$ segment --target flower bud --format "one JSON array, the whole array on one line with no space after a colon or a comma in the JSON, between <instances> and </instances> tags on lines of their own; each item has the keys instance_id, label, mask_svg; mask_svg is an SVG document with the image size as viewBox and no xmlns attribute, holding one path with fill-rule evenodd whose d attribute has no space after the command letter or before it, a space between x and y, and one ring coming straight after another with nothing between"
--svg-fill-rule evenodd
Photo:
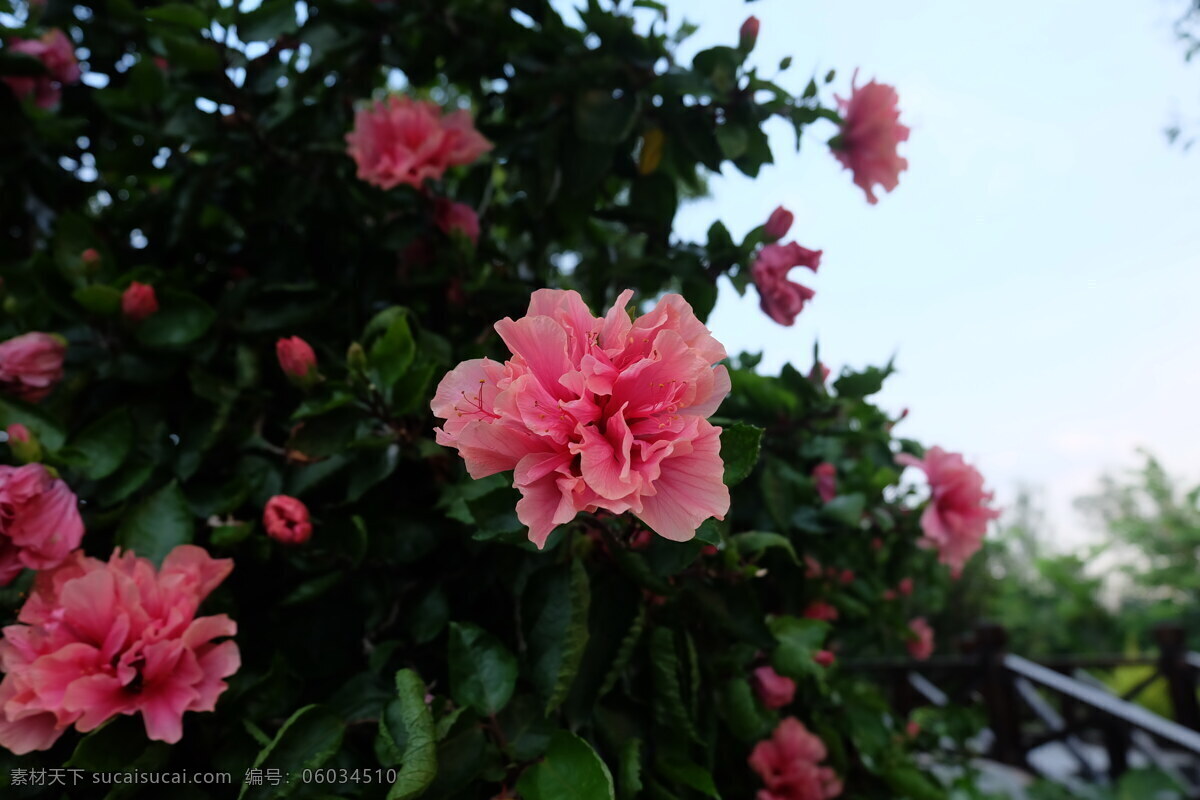
<instances>
[{"instance_id":1,"label":"flower bud","mask_svg":"<svg viewBox=\"0 0 1200 800\"><path fill-rule=\"evenodd\" d=\"M39 440L25 425L18 423L13 423L6 430L8 437L8 444L16 460L22 463L30 463L40 461L43 453Z\"/></svg>"},{"instance_id":2,"label":"flower bud","mask_svg":"<svg viewBox=\"0 0 1200 800\"><path fill-rule=\"evenodd\" d=\"M276 352L279 363L283 371L294 384L303 388L309 387L319 379L319 374L317 370L315 353L309 344L297 335L289 338L282 338L277 341Z\"/></svg>"},{"instance_id":3,"label":"flower bud","mask_svg":"<svg viewBox=\"0 0 1200 800\"><path fill-rule=\"evenodd\" d=\"M754 48L759 33L760 23L756 16L750 16L745 20L740 29L739 34L739 48L744 51L749 52Z\"/></svg>"},{"instance_id":4,"label":"flower bud","mask_svg":"<svg viewBox=\"0 0 1200 800\"><path fill-rule=\"evenodd\" d=\"M764 227L764 236L769 241L776 241L785 236L793 223L794 219L794 214L783 207L779 206L770 215Z\"/></svg>"},{"instance_id":5,"label":"flower bud","mask_svg":"<svg viewBox=\"0 0 1200 800\"><path fill-rule=\"evenodd\" d=\"M122 295L121 302L122 313L127 320L134 324L139 323L159 310L159 306L154 288L149 285L134 281L129 286Z\"/></svg>"},{"instance_id":6,"label":"flower bud","mask_svg":"<svg viewBox=\"0 0 1200 800\"><path fill-rule=\"evenodd\" d=\"M287 495L276 495L269 500L264 509L263 521L266 531L270 537L284 544L302 544L310 539L312 532L312 526L308 509L302 501Z\"/></svg>"}]
</instances>

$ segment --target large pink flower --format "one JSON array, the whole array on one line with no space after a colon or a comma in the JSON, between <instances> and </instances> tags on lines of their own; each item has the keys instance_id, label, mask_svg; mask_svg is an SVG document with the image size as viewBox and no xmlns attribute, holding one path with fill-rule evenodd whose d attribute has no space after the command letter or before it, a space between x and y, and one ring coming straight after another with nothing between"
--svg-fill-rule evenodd
<instances>
[{"instance_id":1,"label":"large pink flower","mask_svg":"<svg viewBox=\"0 0 1200 800\"><path fill-rule=\"evenodd\" d=\"M32 463L16 468L0 464L0 586L9 584L25 567L42 570L58 567L79 545L85 531L78 510L76 497L62 480L55 477L41 464Z\"/></svg>"},{"instance_id":2,"label":"large pink flower","mask_svg":"<svg viewBox=\"0 0 1200 800\"><path fill-rule=\"evenodd\" d=\"M921 517L921 525L927 541L939 550L939 561L950 566L955 575L959 574L966 563L982 545L989 521L1000 516L1000 511L987 507L993 495L985 490L983 477L975 468L965 463L961 454L947 452L936 446L928 449L923 460L904 453L896 455L897 464L915 467L925 472L930 486L931 498Z\"/></svg>"},{"instance_id":3,"label":"large pink flower","mask_svg":"<svg viewBox=\"0 0 1200 800\"><path fill-rule=\"evenodd\" d=\"M759 775L766 787L757 794L758 800L825 800L841 795L842 785L832 768L818 765L827 757L827 750L821 739L808 731L803 724L793 717L787 717L779 724L770 739L759 742L752 751L749 761L751 768Z\"/></svg>"},{"instance_id":4,"label":"large pink flower","mask_svg":"<svg viewBox=\"0 0 1200 800\"><path fill-rule=\"evenodd\" d=\"M758 255L751 269L753 279L759 293L761 308L771 319L782 325L792 325L805 304L815 296L815 291L787 279L788 274L793 267L805 267L816 272L820 264L822 251L805 248L794 242L786 244L771 244L764 246Z\"/></svg>"},{"instance_id":5,"label":"large pink flower","mask_svg":"<svg viewBox=\"0 0 1200 800\"><path fill-rule=\"evenodd\" d=\"M653 310L633 321L626 309L633 291L624 291L604 318L595 318L576 292L544 289L533 293L526 317L502 320L494 326L514 356L503 364L483 358L464 362L442 379L430 407L446 424L435 432L439 443L457 448L474 478L514 469L514 483L523 496L516 506L519 519L529 527L529 538L541 548L553 527L570 521L578 511L632 512L658 534L673 540L689 540L701 522L710 517L722 519L730 504L720 454L720 429L706 421L731 389L726 367L715 364L727 355L681 296L665 295Z\"/></svg>"},{"instance_id":6,"label":"large pink flower","mask_svg":"<svg viewBox=\"0 0 1200 800\"><path fill-rule=\"evenodd\" d=\"M19 98L32 97L36 105L42 108L50 108L56 105L61 97L61 86L78 82L81 76L71 40L60 30L55 29L48 32L39 39L26 40L17 38L10 41L7 49L11 52L22 53L41 60L46 70L46 74L33 76L10 76L2 78Z\"/></svg>"},{"instance_id":7,"label":"large pink flower","mask_svg":"<svg viewBox=\"0 0 1200 800\"><path fill-rule=\"evenodd\" d=\"M865 193L870 204L878 203L873 188L877 183L890 193L898 184L899 173L908 167L908 160L898 155L898 145L909 138L910 129L899 123L898 95L893 87L872 81L861 87L855 86L857 75L856 71L849 100L837 97L843 120L841 132L831 143L835 157L853 173L853 180Z\"/></svg>"},{"instance_id":8,"label":"large pink flower","mask_svg":"<svg viewBox=\"0 0 1200 800\"><path fill-rule=\"evenodd\" d=\"M493 147L476 129L469 112L460 109L444 116L441 108L433 103L394 95L357 112L354 130L347 135L348 153L357 162L357 177L384 189L390 189L404 183L419 189L426 179L438 180L448 167L470 164Z\"/></svg>"},{"instance_id":9,"label":"large pink flower","mask_svg":"<svg viewBox=\"0 0 1200 800\"><path fill-rule=\"evenodd\" d=\"M0 391L31 402L39 401L49 394L64 375L63 366L66 348L62 340L49 334L38 332L30 332L0 343Z\"/></svg>"},{"instance_id":10,"label":"large pink flower","mask_svg":"<svg viewBox=\"0 0 1200 800\"><path fill-rule=\"evenodd\" d=\"M232 570L232 560L211 558L202 548L186 545L174 548L157 571L148 560L116 551L107 563L84 556L80 550L56 570L39 573L32 593L19 614L18 624L5 627L0 645L0 665L6 674L0 685L0 745L18 754L47 749L73 724L79 732L89 732L118 714L141 714L149 738L174 743L182 737L182 715L188 711L211 711L227 686L224 680L240 667L240 653L234 641L214 641L235 635L237 625L225 615L196 617L201 602Z\"/></svg>"}]
</instances>

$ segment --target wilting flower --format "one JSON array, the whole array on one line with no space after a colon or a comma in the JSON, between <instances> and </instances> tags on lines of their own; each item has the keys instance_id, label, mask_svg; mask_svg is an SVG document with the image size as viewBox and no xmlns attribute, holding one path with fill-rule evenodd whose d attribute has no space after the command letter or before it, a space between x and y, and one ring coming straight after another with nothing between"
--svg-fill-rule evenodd
<instances>
[{"instance_id":1,"label":"wilting flower","mask_svg":"<svg viewBox=\"0 0 1200 800\"><path fill-rule=\"evenodd\" d=\"M827 757L827 750L821 739L811 733L795 717L787 717L777 726L770 739L758 742L749 758L749 765L760 777L766 788L757 794L757 800L827 800L841 794L842 784L832 768L819 766Z\"/></svg>"},{"instance_id":2,"label":"wilting flower","mask_svg":"<svg viewBox=\"0 0 1200 800\"><path fill-rule=\"evenodd\" d=\"M483 358L464 362L443 378L430 407L446 423L436 431L438 443L457 448L473 478L515 469L514 484L523 496L516 506L519 519L528 526L530 539L541 548L554 527L570 521L579 510L631 511L656 533L672 540L689 540L705 518L722 519L730 504L720 454L720 429L706 421L730 390L730 378L724 366L713 366L727 355L682 297L667 294L651 312L632 320L625 309L633 293L624 291L604 318L595 318L575 291L540 290L533 293L527 315L518 320L504 319L494 326L514 356L503 364Z\"/></svg>"},{"instance_id":3,"label":"wilting flower","mask_svg":"<svg viewBox=\"0 0 1200 800\"><path fill-rule=\"evenodd\" d=\"M431 102L393 95L385 101L378 101L356 113L354 130L346 136L348 154L356 161L358 178L384 189L391 189L403 183L419 189L426 179L438 180L449 167L470 164L493 147L476 129L469 111L458 110L445 115L440 107Z\"/></svg>"},{"instance_id":4,"label":"wilting flower","mask_svg":"<svg viewBox=\"0 0 1200 800\"><path fill-rule=\"evenodd\" d=\"M919 660L926 660L932 655L934 648L934 633L924 616L910 620L908 627L912 635L905 644L912 658Z\"/></svg>"},{"instance_id":5,"label":"wilting flower","mask_svg":"<svg viewBox=\"0 0 1200 800\"><path fill-rule=\"evenodd\" d=\"M27 401L35 402L47 396L64 376L63 365L67 345L59 338L45 333L33 332L24 334L0 343L0 391Z\"/></svg>"},{"instance_id":6,"label":"wilting flower","mask_svg":"<svg viewBox=\"0 0 1200 800\"><path fill-rule=\"evenodd\" d=\"M910 129L899 123L898 96L894 87L872 81L861 87L855 87L856 71L850 99L837 98L843 121L841 132L831 143L834 154L844 167L852 170L854 183L865 191L869 204L878 202L872 188L878 184L890 193L898 184L899 173L907 168L908 161L897 154L898 144L909 137Z\"/></svg>"},{"instance_id":7,"label":"wilting flower","mask_svg":"<svg viewBox=\"0 0 1200 800\"><path fill-rule=\"evenodd\" d=\"M84 533L84 528L77 506L77 498L64 481L54 476L41 464L32 463L19 467L0 465L0 586L9 584L24 568L39 570L51 569L61 564L80 543Z\"/></svg>"},{"instance_id":8,"label":"wilting flower","mask_svg":"<svg viewBox=\"0 0 1200 800\"><path fill-rule=\"evenodd\" d=\"M32 97L35 104L41 108L51 108L59 102L62 86L78 82L81 76L71 40L59 28L48 32L38 39L26 39L14 38L7 44L6 51L14 53L22 53L40 60L45 68L46 74L33 76L6 76L0 79L7 84L19 98Z\"/></svg>"},{"instance_id":9,"label":"wilting flower","mask_svg":"<svg viewBox=\"0 0 1200 800\"><path fill-rule=\"evenodd\" d=\"M303 384L307 382L316 375L316 356L311 346L303 339L297 336L279 339L276 344L276 355L281 368L288 377Z\"/></svg>"},{"instance_id":10,"label":"wilting flower","mask_svg":"<svg viewBox=\"0 0 1200 800\"><path fill-rule=\"evenodd\" d=\"M768 709L776 709L784 707L793 701L796 690L796 685L795 681L785 676L779 675L771 666L762 666L755 669L752 676L752 684L756 694L764 707Z\"/></svg>"},{"instance_id":11,"label":"wilting flower","mask_svg":"<svg viewBox=\"0 0 1200 800\"><path fill-rule=\"evenodd\" d=\"M225 615L196 617L201 602L232 571L232 559L212 559L202 548L183 544L167 555L158 571L149 560L116 550L106 563L77 552L57 569L40 573L15 625L5 627L0 645L0 663L6 675L0 685L0 745L19 755L49 748L72 724L80 732L89 732L117 715L141 714L148 738L175 744L182 736L182 715L188 711L211 711L227 686L224 679L238 670L241 656L234 641L214 641L236 634L236 624Z\"/></svg>"},{"instance_id":12,"label":"wilting flower","mask_svg":"<svg viewBox=\"0 0 1200 800\"><path fill-rule=\"evenodd\" d=\"M288 495L278 495L269 499L264 509L263 522L267 532L270 537L284 544L302 544L311 537L312 529L308 507L301 501Z\"/></svg>"},{"instance_id":13,"label":"wilting flower","mask_svg":"<svg viewBox=\"0 0 1200 800\"><path fill-rule=\"evenodd\" d=\"M936 446L926 450L924 460L903 453L896 456L896 462L901 465L915 467L925 472L930 486L931 498L920 520L926 541L938 548L940 562L949 565L955 575L960 574L965 563L980 549L989 521L1000 516L1000 511L987 507L993 495L985 490L983 477L975 468L965 463L961 454L947 452Z\"/></svg>"},{"instance_id":14,"label":"wilting flower","mask_svg":"<svg viewBox=\"0 0 1200 800\"><path fill-rule=\"evenodd\" d=\"M775 241L782 238L787 233L794 221L794 214L780 205L772 212L764 226L764 236L770 241Z\"/></svg>"},{"instance_id":15,"label":"wilting flower","mask_svg":"<svg viewBox=\"0 0 1200 800\"><path fill-rule=\"evenodd\" d=\"M125 318L134 323L140 322L158 311L159 307L155 291L153 286L133 281L123 293L121 303L122 312Z\"/></svg>"},{"instance_id":16,"label":"wilting flower","mask_svg":"<svg viewBox=\"0 0 1200 800\"><path fill-rule=\"evenodd\" d=\"M434 213L434 222L448 237L457 232L469 239L473 244L477 243L480 233L480 225L478 215L470 206L439 197L435 200Z\"/></svg>"},{"instance_id":17,"label":"wilting flower","mask_svg":"<svg viewBox=\"0 0 1200 800\"><path fill-rule=\"evenodd\" d=\"M759 292L761 309L773 320L782 325L792 325L806 302L816 295L814 291L787 278L789 271L795 267L806 267L816 272L819 266L822 252L808 249L793 242L786 244L769 244L761 249L751 269L753 280Z\"/></svg>"},{"instance_id":18,"label":"wilting flower","mask_svg":"<svg viewBox=\"0 0 1200 800\"><path fill-rule=\"evenodd\" d=\"M815 483L817 491L823 502L828 503L837 495L836 480L836 468L832 463L822 462L815 467L812 472L812 477Z\"/></svg>"}]
</instances>

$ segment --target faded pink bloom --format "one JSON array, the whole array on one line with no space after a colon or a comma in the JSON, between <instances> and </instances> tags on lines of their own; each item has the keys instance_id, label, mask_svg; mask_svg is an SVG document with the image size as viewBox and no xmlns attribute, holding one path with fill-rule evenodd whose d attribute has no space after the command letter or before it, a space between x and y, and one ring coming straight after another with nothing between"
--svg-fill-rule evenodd
<instances>
[{"instance_id":1,"label":"faded pink bloom","mask_svg":"<svg viewBox=\"0 0 1200 800\"><path fill-rule=\"evenodd\" d=\"M23 400L35 402L45 398L63 377L63 363L67 347L61 339L46 333L33 332L24 334L0 343L0 391Z\"/></svg>"},{"instance_id":2,"label":"faded pink bloom","mask_svg":"<svg viewBox=\"0 0 1200 800\"><path fill-rule=\"evenodd\" d=\"M446 421L436 432L438 443L456 448L474 478L514 469L514 484L523 496L516 508L519 519L529 527L529 539L542 548L550 532L582 511L632 512L657 534L678 541L691 539L700 523L711 516L722 520L730 505L720 455L720 430L706 421L730 390L730 379L725 366L714 366L727 355L680 295L666 294L654 309L633 321L626 309L633 291L624 291L604 318L595 318L576 292L544 289L533 293L526 317L502 320L494 326L514 356L503 364L484 358L463 362L442 379L431 405L434 415Z\"/></svg>"},{"instance_id":3,"label":"faded pink bloom","mask_svg":"<svg viewBox=\"0 0 1200 800\"><path fill-rule=\"evenodd\" d=\"M743 23L739 31L739 46L744 50L748 51L754 48L760 29L760 22L756 16L749 16Z\"/></svg>"},{"instance_id":4,"label":"faded pink bloom","mask_svg":"<svg viewBox=\"0 0 1200 800\"><path fill-rule=\"evenodd\" d=\"M834 653L828 650L818 650L813 657L814 662L823 667L830 667L836 661Z\"/></svg>"},{"instance_id":5,"label":"faded pink bloom","mask_svg":"<svg viewBox=\"0 0 1200 800\"><path fill-rule=\"evenodd\" d=\"M159 307L155 291L153 286L133 281L122 295L121 306L124 317L134 324L142 321L158 311Z\"/></svg>"},{"instance_id":6,"label":"faded pink bloom","mask_svg":"<svg viewBox=\"0 0 1200 800\"><path fill-rule=\"evenodd\" d=\"M814 601L807 607L803 613L804 618L827 621L833 621L839 618L838 612L836 608L829 604L822 601Z\"/></svg>"},{"instance_id":7,"label":"faded pink bloom","mask_svg":"<svg viewBox=\"0 0 1200 800\"><path fill-rule=\"evenodd\" d=\"M435 200L434 215L435 225L448 236L452 236L456 231L470 240L473 245L477 243L480 233L480 225L478 215L470 206L439 197Z\"/></svg>"},{"instance_id":8,"label":"faded pink bloom","mask_svg":"<svg viewBox=\"0 0 1200 800\"><path fill-rule=\"evenodd\" d=\"M764 226L764 236L770 241L776 241L782 238L787 233L794 221L794 214L780 205L772 212Z\"/></svg>"},{"instance_id":9,"label":"faded pink bloom","mask_svg":"<svg viewBox=\"0 0 1200 800\"><path fill-rule=\"evenodd\" d=\"M41 464L32 463L19 467L0 465L0 585L7 585L25 568L40 570L51 569L61 564L80 543L84 533L84 528L77 506L77 499L65 482L54 476Z\"/></svg>"},{"instance_id":10,"label":"faded pink bloom","mask_svg":"<svg viewBox=\"0 0 1200 800\"><path fill-rule=\"evenodd\" d=\"M8 76L1 78L19 98L31 97L39 108L51 108L59 103L62 85L78 83L81 75L71 40L58 28L49 31L39 39L25 39L15 38L10 40L6 49L10 52L25 54L41 60L46 70L46 74L33 76Z\"/></svg>"},{"instance_id":11,"label":"faded pink bloom","mask_svg":"<svg viewBox=\"0 0 1200 800\"><path fill-rule=\"evenodd\" d=\"M771 666L761 666L754 670L752 676L752 684L757 696L764 707L772 710L784 707L793 701L796 690L796 683L790 678L780 675Z\"/></svg>"},{"instance_id":12,"label":"faded pink bloom","mask_svg":"<svg viewBox=\"0 0 1200 800\"><path fill-rule=\"evenodd\" d=\"M457 110L445 115L440 107L431 102L393 95L385 101L378 101L356 113L354 130L346 135L348 154L356 161L358 178L384 189L390 189L404 183L419 189L426 179L438 180L449 167L470 164L493 147L475 128L470 112Z\"/></svg>"},{"instance_id":13,"label":"faded pink bloom","mask_svg":"<svg viewBox=\"0 0 1200 800\"><path fill-rule=\"evenodd\" d=\"M0 745L18 755L49 748L72 725L80 732L89 732L117 715L141 714L148 738L175 744L182 736L182 715L189 711L211 711L227 686L223 679L238 671L241 657L234 641L214 642L236 634L236 624L225 615L196 617L201 602L232 570L232 560L211 558L202 548L183 544L169 553L158 571L149 560L116 551L106 563L77 552L57 569L40 573L15 625L5 626L0 644L0 665L6 673L0 685Z\"/></svg>"},{"instance_id":14,"label":"faded pink bloom","mask_svg":"<svg viewBox=\"0 0 1200 800\"><path fill-rule=\"evenodd\" d=\"M906 577L899 582L897 586L897 590L900 595L909 596L912 594L914 586L912 578Z\"/></svg>"},{"instance_id":15,"label":"faded pink bloom","mask_svg":"<svg viewBox=\"0 0 1200 800\"><path fill-rule=\"evenodd\" d=\"M918 617L910 621L908 626L913 638L909 638L906 645L911 657L918 660L928 659L932 655L934 648L934 632L924 617Z\"/></svg>"},{"instance_id":16,"label":"faded pink bloom","mask_svg":"<svg viewBox=\"0 0 1200 800\"><path fill-rule=\"evenodd\" d=\"M920 519L926 541L938 548L940 562L948 565L957 577L967 561L980 549L989 521L1000 517L1000 511L987 507L994 495L984 491L984 478L975 468L965 463L961 454L947 452L936 446L927 450L923 460L904 453L896 455L896 462L901 465L915 467L925 472L930 486L931 498Z\"/></svg>"},{"instance_id":17,"label":"faded pink bloom","mask_svg":"<svg viewBox=\"0 0 1200 800\"><path fill-rule=\"evenodd\" d=\"M276 344L276 352L278 361L283 372L291 378L302 380L307 379L316 369L316 356L311 346L303 339L297 336L279 339Z\"/></svg>"},{"instance_id":18,"label":"faded pink bloom","mask_svg":"<svg viewBox=\"0 0 1200 800\"><path fill-rule=\"evenodd\" d=\"M822 462L813 468L812 477L816 485L817 491L823 502L827 503L836 497L837 492L836 473L836 468L831 462Z\"/></svg>"},{"instance_id":19,"label":"faded pink bloom","mask_svg":"<svg viewBox=\"0 0 1200 800\"><path fill-rule=\"evenodd\" d=\"M786 244L768 244L761 249L751 269L753 280L759 292L761 309L773 320L782 325L791 326L806 303L815 296L815 291L787 279L788 272L795 267L805 267L817 272L822 252L808 249L793 242Z\"/></svg>"},{"instance_id":20,"label":"faded pink bloom","mask_svg":"<svg viewBox=\"0 0 1200 800\"><path fill-rule=\"evenodd\" d=\"M757 793L757 800L827 800L841 794L843 785L832 768L819 766L827 757L827 750L821 739L811 733L793 716L781 721L769 739L757 743L749 758L749 765L760 777L767 788Z\"/></svg>"},{"instance_id":21,"label":"faded pink bloom","mask_svg":"<svg viewBox=\"0 0 1200 800\"><path fill-rule=\"evenodd\" d=\"M878 202L872 188L877 183L890 193L898 184L899 173L908 167L908 161L897 154L898 144L908 139L910 131L906 126L899 124L898 95L893 87L872 81L861 87L856 87L857 70L852 81L852 92L849 100L837 97L843 120L841 132L831 143L835 157L847 168L853 172L853 182L866 193L869 204Z\"/></svg>"},{"instance_id":22,"label":"faded pink bloom","mask_svg":"<svg viewBox=\"0 0 1200 800\"><path fill-rule=\"evenodd\" d=\"M309 540L313 530L308 509L302 501L287 495L278 495L269 499L264 509L263 522L267 532L270 537L284 544L301 544Z\"/></svg>"}]
</instances>

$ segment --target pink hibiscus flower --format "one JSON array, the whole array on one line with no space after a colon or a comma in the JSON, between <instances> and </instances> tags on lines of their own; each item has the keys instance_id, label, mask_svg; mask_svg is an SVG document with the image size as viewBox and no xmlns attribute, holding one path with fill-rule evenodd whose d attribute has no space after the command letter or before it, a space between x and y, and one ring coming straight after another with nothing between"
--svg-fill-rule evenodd
<instances>
[{"instance_id":1,"label":"pink hibiscus flower","mask_svg":"<svg viewBox=\"0 0 1200 800\"><path fill-rule=\"evenodd\" d=\"M936 446L927 449L924 460L905 454L898 454L895 459L898 464L917 468L925 472L930 486L931 498L920 520L926 541L939 549L939 561L950 566L953 574L958 575L967 561L980 549L989 521L1000 516L1000 511L987 507L993 495L985 490L983 477L975 468L965 463L961 454L947 452Z\"/></svg>"},{"instance_id":2,"label":"pink hibiscus flower","mask_svg":"<svg viewBox=\"0 0 1200 800\"><path fill-rule=\"evenodd\" d=\"M785 244L767 244L759 253L751 269L752 277L760 296L760 307L770 318L781 325L790 326L808 301L815 297L815 291L788 279L788 273L795 267L806 267L816 273L823 251L807 249L794 242Z\"/></svg>"},{"instance_id":3,"label":"pink hibiscus flower","mask_svg":"<svg viewBox=\"0 0 1200 800\"><path fill-rule=\"evenodd\" d=\"M899 123L898 95L893 87L872 81L861 87L855 86L857 70L852 81L852 93L849 99L837 98L843 121L841 132L831 143L835 157L853 173L853 182L865 191L869 204L878 203L873 188L877 183L890 193L898 184L899 173L908 167L908 160L898 155L898 145L909 138L910 129Z\"/></svg>"},{"instance_id":4,"label":"pink hibiscus flower","mask_svg":"<svg viewBox=\"0 0 1200 800\"><path fill-rule=\"evenodd\" d=\"M32 463L16 468L0 464L0 586L7 585L25 568L45 570L56 567L67 559L71 551L78 547L84 534L84 526L77 508L77 498L64 481L55 477L40 463Z\"/></svg>"},{"instance_id":5,"label":"pink hibiscus flower","mask_svg":"<svg viewBox=\"0 0 1200 800\"><path fill-rule=\"evenodd\" d=\"M831 767L821 767L819 763L827 758L827 750L821 739L808 731L803 724L792 716L781 721L769 739L757 743L749 758L749 765L760 777L766 787L757 794L757 800L827 800L841 794L842 784Z\"/></svg>"}]
</instances>

